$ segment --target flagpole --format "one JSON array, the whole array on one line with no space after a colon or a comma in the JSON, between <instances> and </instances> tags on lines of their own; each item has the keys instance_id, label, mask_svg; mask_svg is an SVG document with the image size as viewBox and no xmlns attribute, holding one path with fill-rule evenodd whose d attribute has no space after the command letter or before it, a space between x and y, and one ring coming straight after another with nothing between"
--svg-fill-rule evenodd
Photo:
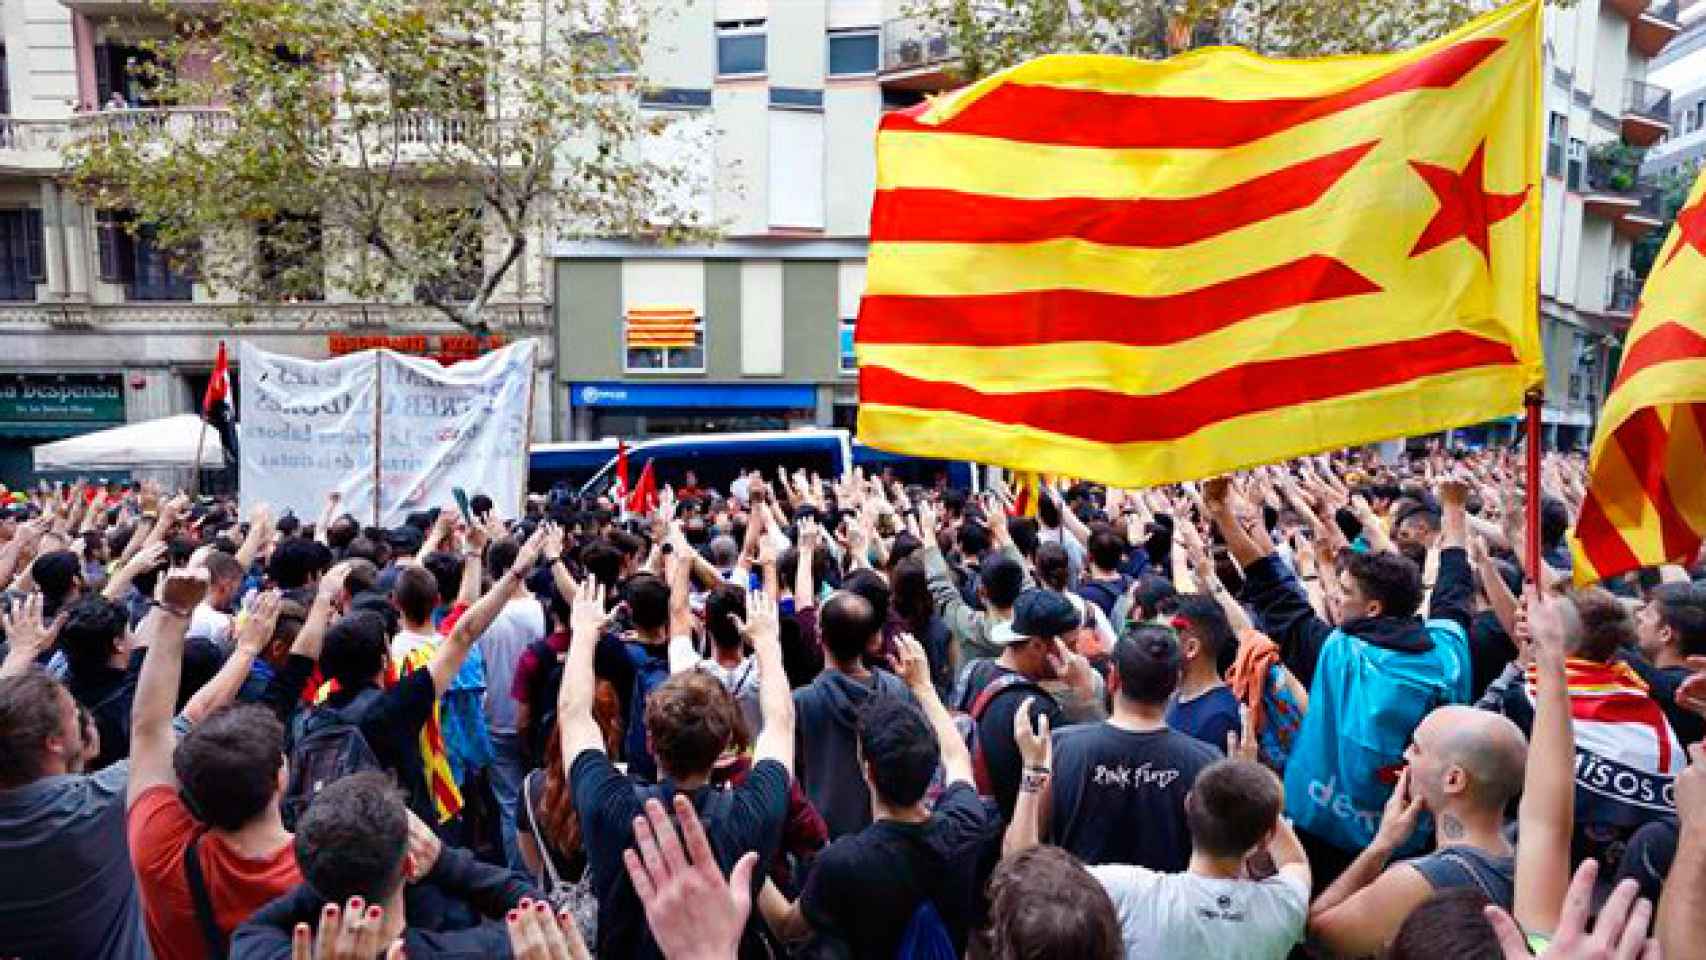
<instances>
[{"instance_id":1,"label":"flagpole","mask_svg":"<svg viewBox=\"0 0 1706 960\"><path fill-rule=\"evenodd\" d=\"M1538 388L1529 391L1525 397L1527 428L1527 496L1525 502L1526 524L1525 562L1529 578L1539 589L1546 585L1541 577L1542 563L1540 530L1541 496L1542 391Z\"/></svg>"},{"instance_id":2,"label":"flagpole","mask_svg":"<svg viewBox=\"0 0 1706 960\"><path fill-rule=\"evenodd\" d=\"M198 434L198 440L192 473L191 488L191 499L199 497L199 487L202 468L202 459L206 436L209 425L204 403Z\"/></svg>"}]
</instances>

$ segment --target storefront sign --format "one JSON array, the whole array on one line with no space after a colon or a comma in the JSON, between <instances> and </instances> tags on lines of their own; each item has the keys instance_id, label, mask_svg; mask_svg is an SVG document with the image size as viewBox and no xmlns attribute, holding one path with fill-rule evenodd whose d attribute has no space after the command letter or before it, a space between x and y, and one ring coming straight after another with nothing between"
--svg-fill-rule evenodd
<instances>
[{"instance_id":1,"label":"storefront sign","mask_svg":"<svg viewBox=\"0 0 1706 960\"><path fill-rule=\"evenodd\" d=\"M571 384L570 396L573 406L608 409L678 409L689 408L712 409L812 409L816 407L817 389L812 384L723 384L604 382L581 382Z\"/></svg>"},{"instance_id":2,"label":"storefront sign","mask_svg":"<svg viewBox=\"0 0 1706 960\"><path fill-rule=\"evenodd\" d=\"M483 336L469 335L401 335L389 336L377 335L363 336L334 334L328 337L328 351L333 358L372 349L386 349L406 355L428 357L446 365L478 357L509 344L510 338L499 333Z\"/></svg>"},{"instance_id":3,"label":"storefront sign","mask_svg":"<svg viewBox=\"0 0 1706 960\"><path fill-rule=\"evenodd\" d=\"M0 377L0 421L23 423L120 423L126 419L122 377L117 374L66 374L62 375L25 375Z\"/></svg>"}]
</instances>

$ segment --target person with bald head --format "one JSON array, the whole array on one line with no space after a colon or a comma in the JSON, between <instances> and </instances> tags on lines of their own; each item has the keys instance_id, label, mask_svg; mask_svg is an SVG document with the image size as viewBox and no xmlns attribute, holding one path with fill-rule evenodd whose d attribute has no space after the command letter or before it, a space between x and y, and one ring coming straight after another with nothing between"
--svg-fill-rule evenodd
<instances>
[{"instance_id":1,"label":"person with bald head","mask_svg":"<svg viewBox=\"0 0 1706 960\"><path fill-rule=\"evenodd\" d=\"M1442 706L1430 712L1416 729L1391 800L1387 804L1374 839L1347 871L1312 904L1308 928L1313 939L1336 956L1360 956L1381 953L1409 914L1438 890L1465 889L1477 890L1491 902L1509 910L1514 897L1515 849L1504 837L1505 811L1522 788L1527 750L1526 737L1512 721L1501 715L1462 706ZM1432 816L1436 848L1424 856L1388 863L1416 830L1424 813Z\"/></svg>"}]
</instances>

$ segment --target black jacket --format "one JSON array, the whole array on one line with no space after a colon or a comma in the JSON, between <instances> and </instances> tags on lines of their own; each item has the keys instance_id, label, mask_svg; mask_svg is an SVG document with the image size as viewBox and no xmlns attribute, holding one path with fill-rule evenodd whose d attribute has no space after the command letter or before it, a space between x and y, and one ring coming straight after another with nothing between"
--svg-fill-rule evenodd
<instances>
[{"instance_id":1,"label":"black jacket","mask_svg":"<svg viewBox=\"0 0 1706 960\"><path fill-rule=\"evenodd\" d=\"M407 955L412 958L461 958L485 960L511 957L507 931L501 919L525 897L543 900L543 896L524 875L477 861L469 851L446 846L424 881L408 888L405 899L408 923L403 938ZM292 932L299 921L315 927L326 900L304 883L259 910L232 935L231 960L289 960ZM486 921L468 927L465 907Z\"/></svg>"}]
</instances>

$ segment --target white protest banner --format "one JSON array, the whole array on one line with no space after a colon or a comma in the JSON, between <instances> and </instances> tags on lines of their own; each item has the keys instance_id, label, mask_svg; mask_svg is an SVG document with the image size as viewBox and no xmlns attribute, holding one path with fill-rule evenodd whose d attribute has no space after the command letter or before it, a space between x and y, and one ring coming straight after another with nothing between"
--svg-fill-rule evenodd
<instances>
[{"instance_id":1,"label":"white protest banner","mask_svg":"<svg viewBox=\"0 0 1706 960\"><path fill-rule=\"evenodd\" d=\"M499 515L518 516L526 476L536 342L526 341L447 368L432 360L375 349L325 361L312 361L269 353L244 343L241 354L241 499L245 509L262 502L305 518L317 517L330 490L342 494L341 509L365 524L400 526L411 512L452 505L454 487L490 496Z\"/></svg>"},{"instance_id":2,"label":"white protest banner","mask_svg":"<svg viewBox=\"0 0 1706 960\"><path fill-rule=\"evenodd\" d=\"M499 516L519 517L528 465L528 443L537 342L525 340L472 360L444 366L433 360L380 351L381 394L384 411L380 429L381 526L402 524L409 513L454 505L452 490L460 486L471 495L486 493Z\"/></svg>"},{"instance_id":3,"label":"white protest banner","mask_svg":"<svg viewBox=\"0 0 1706 960\"><path fill-rule=\"evenodd\" d=\"M351 355L323 362L270 353L243 342L240 351L240 495L245 512L257 503L269 503L276 517L288 509L309 522L320 514L326 494L336 489L342 496L342 509L365 521L372 516L374 499L375 411L376 364L372 355Z\"/></svg>"}]
</instances>

